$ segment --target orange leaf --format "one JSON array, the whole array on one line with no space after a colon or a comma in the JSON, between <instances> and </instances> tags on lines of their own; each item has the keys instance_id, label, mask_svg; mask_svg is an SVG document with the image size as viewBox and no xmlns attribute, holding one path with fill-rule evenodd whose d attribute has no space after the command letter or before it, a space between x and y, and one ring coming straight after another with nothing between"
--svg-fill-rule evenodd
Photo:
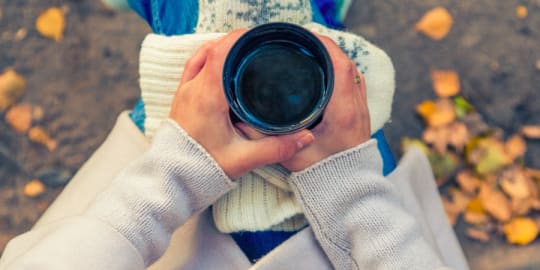
<instances>
[{"instance_id":1,"label":"orange leaf","mask_svg":"<svg viewBox=\"0 0 540 270\"><path fill-rule=\"evenodd\" d=\"M523 5L518 5L516 8L516 14L517 18L521 19L525 19L528 15L528 8Z\"/></svg>"},{"instance_id":2,"label":"orange leaf","mask_svg":"<svg viewBox=\"0 0 540 270\"><path fill-rule=\"evenodd\" d=\"M34 179L26 184L23 189L23 192L26 196L31 197L36 197L44 193L45 189L45 188L44 184L40 181L36 179Z\"/></svg>"},{"instance_id":3,"label":"orange leaf","mask_svg":"<svg viewBox=\"0 0 540 270\"><path fill-rule=\"evenodd\" d=\"M455 108L453 102L447 99L441 99L436 102L430 101L426 101L417 106L417 111L424 119L427 125L434 127L440 127L452 123L456 118Z\"/></svg>"},{"instance_id":4,"label":"orange leaf","mask_svg":"<svg viewBox=\"0 0 540 270\"><path fill-rule=\"evenodd\" d=\"M521 132L526 138L531 139L540 139L540 125L526 125L528 126L524 126L521 128Z\"/></svg>"},{"instance_id":5,"label":"orange leaf","mask_svg":"<svg viewBox=\"0 0 540 270\"><path fill-rule=\"evenodd\" d=\"M509 203L505 196L499 191L495 190L487 184L483 184L480 189L479 196L480 199L484 208L489 214L495 218L500 221L506 221L510 220L511 216L511 211Z\"/></svg>"},{"instance_id":6,"label":"orange leaf","mask_svg":"<svg viewBox=\"0 0 540 270\"><path fill-rule=\"evenodd\" d=\"M440 40L444 38L449 32L451 28L453 23L453 19L447 9L443 7L437 7L425 13L423 17L416 23L415 28L418 31L435 40Z\"/></svg>"},{"instance_id":7,"label":"orange leaf","mask_svg":"<svg viewBox=\"0 0 540 270\"><path fill-rule=\"evenodd\" d=\"M536 223L532 219L523 217L519 217L513 219L508 223L503 226L503 231L506 236L508 242L514 244L525 245L535 240L538 234L538 228Z\"/></svg>"},{"instance_id":8,"label":"orange leaf","mask_svg":"<svg viewBox=\"0 0 540 270\"><path fill-rule=\"evenodd\" d=\"M430 100L427 100L417 105L416 109L418 114L425 119L429 118L429 116L433 114L436 110L436 103Z\"/></svg>"},{"instance_id":9,"label":"orange leaf","mask_svg":"<svg viewBox=\"0 0 540 270\"><path fill-rule=\"evenodd\" d=\"M513 160L524 155L526 151L526 144L523 138L522 137L518 135L514 135L506 142L505 147L505 151L511 160Z\"/></svg>"},{"instance_id":10,"label":"orange leaf","mask_svg":"<svg viewBox=\"0 0 540 270\"><path fill-rule=\"evenodd\" d=\"M36 143L42 144L42 145L46 146L48 150L52 152L53 151L55 150L57 146L57 142L50 137L49 135L43 128L39 127L34 127L29 130L29 131L28 135L30 140Z\"/></svg>"},{"instance_id":11,"label":"orange leaf","mask_svg":"<svg viewBox=\"0 0 540 270\"><path fill-rule=\"evenodd\" d=\"M456 179L456 180L461 188L461 189L467 193L472 194L476 192L480 185L480 181L475 177L474 177L470 171L462 171L457 174ZM478 203L480 203L479 200Z\"/></svg>"},{"instance_id":12,"label":"orange leaf","mask_svg":"<svg viewBox=\"0 0 540 270\"><path fill-rule=\"evenodd\" d=\"M63 11L59 8L55 7L51 7L40 14L36 21L36 28L39 33L48 38L54 39L56 41L60 41L63 37L65 26L65 17Z\"/></svg>"},{"instance_id":13,"label":"orange leaf","mask_svg":"<svg viewBox=\"0 0 540 270\"><path fill-rule=\"evenodd\" d=\"M431 75L433 86L435 92L438 96L443 98L450 97L454 96L458 94L460 90L460 81L459 76L456 71L448 70L432 70Z\"/></svg>"},{"instance_id":14,"label":"orange leaf","mask_svg":"<svg viewBox=\"0 0 540 270\"><path fill-rule=\"evenodd\" d=\"M23 134L27 132L30 128L32 123L32 106L29 104L20 104L22 105L17 105L11 108L6 114L5 118L7 123L18 133Z\"/></svg>"},{"instance_id":15,"label":"orange leaf","mask_svg":"<svg viewBox=\"0 0 540 270\"><path fill-rule=\"evenodd\" d=\"M490 239L490 238L487 232L477 229L472 228L468 228L466 231L466 235L471 238L475 240L477 240L484 243L489 241Z\"/></svg>"}]
</instances>

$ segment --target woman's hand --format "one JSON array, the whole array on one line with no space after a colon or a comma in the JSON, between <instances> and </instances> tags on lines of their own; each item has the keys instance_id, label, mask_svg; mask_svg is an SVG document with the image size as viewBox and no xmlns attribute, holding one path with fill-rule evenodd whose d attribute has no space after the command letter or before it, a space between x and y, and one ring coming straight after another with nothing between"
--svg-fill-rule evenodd
<instances>
[{"instance_id":1,"label":"woman's hand","mask_svg":"<svg viewBox=\"0 0 540 270\"><path fill-rule=\"evenodd\" d=\"M315 137L314 143L302 150L292 158L281 164L291 171L300 171L334 154L356 146L370 139L370 121L367 103L365 80L363 76L358 72L356 66L353 61L348 58L337 45L334 41L327 37L319 35L319 39L323 42L331 57L335 72L334 91L330 101L324 113L322 121L312 131ZM259 139L265 136L244 124L237 124L237 126L247 137Z\"/></svg>"},{"instance_id":2,"label":"woman's hand","mask_svg":"<svg viewBox=\"0 0 540 270\"><path fill-rule=\"evenodd\" d=\"M219 40L208 43L199 48L185 66L179 87L174 98L169 118L174 120L193 138L207 150L229 177L236 178L256 168L267 164L283 162L292 158L297 152L310 144L314 138L311 132L304 130L297 133L284 136L276 136L266 137L256 140L247 140L238 132L230 121L228 104L226 100L222 83L222 72L225 59L230 49L238 38L246 31L237 29Z\"/></svg>"}]
</instances>

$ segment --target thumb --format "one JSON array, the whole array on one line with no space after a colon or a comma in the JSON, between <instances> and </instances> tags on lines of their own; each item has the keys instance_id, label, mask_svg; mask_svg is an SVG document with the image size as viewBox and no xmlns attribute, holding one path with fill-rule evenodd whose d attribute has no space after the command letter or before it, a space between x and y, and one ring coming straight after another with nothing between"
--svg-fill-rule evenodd
<instances>
[{"instance_id":1,"label":"thumb","mask_svg":"<svg viewBox=\"0 0 540 270\"><path fill-rule=\"evenodd\" d=\"M244 168L248 171L264 165L283 162L292 158L300 151L309 145L314 141L314 135L309 130L303 130L293 134L278 136L271 136L251 141L246 141L244 146L240 148L239 158L244 161L249 161L245 164L250 168Z\"/></svg>"}]
</instances>

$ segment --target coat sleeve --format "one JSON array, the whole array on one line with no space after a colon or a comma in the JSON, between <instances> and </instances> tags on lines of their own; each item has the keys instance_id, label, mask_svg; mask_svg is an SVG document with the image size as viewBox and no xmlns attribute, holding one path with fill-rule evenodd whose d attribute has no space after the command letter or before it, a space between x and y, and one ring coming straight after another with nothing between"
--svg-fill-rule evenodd
<instances>
[{"instance_id":1,"label":"coat sleeve","mask_svg":"<svg viewBox=\"0 0 540 270\"><path fill-rule=\"evenodd\" d=\"M444 266L437 254L424 239L416 222L403 208L393 184L381 175L382 161L377 151L376 141L371 140L356 147L330 157L303 171L291 174L291 181L294 191L302 206L317 239L330 260L336 269L443 269Z\"/></svg>"},{"instance_id":2,"label":"coat sleeve","mask_svg":"<svg viewBox=\"0 0 540 270\"><path fill-rule=\"evenodd\" d=\"M236 186L206 151L183 131L176 123L168 119L155 135L153 142L148 152L125 168L116 178L108 189L101 193L82 215L61 220L27 233L40 235L39 239L24 234L15 238L5 251L9 252L10 245L30 239L34 242L28 251L8 261L2 261L1 269L143 269L161 256L168 245L172 232L187 221L190 217L206 208L218 198Z\"/></svg>"}]
</instances>

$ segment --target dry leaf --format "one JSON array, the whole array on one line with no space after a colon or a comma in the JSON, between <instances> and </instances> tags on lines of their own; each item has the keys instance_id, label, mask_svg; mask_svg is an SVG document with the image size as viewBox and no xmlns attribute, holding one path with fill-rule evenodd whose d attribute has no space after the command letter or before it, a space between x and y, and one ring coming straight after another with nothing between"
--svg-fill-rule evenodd
<instances>
[{"instance_id":1,"label":"dry leaf","mask_svg":"<svg viewBox=\"0 0 540 270\"><path fill-rule=\"evenodd\" d=\"M436 106L435 102L430 100L427 100L417 105L416 109L418 114L422 117L427 121L426 119L436 111Z\"/></svg>"},{"instance_id":2,"label":"dry leaf","mask_svg":"<svg viewBox=\"0 0 540 270\"><path fill-rule=\"evenodd\" d=\"M522 19L526 18L528 15L528 8L523 5L518 5L515 10L517 18Z\"/></svg>"},{"instance_id":3,"label":"dry leaf","mask_svg":"<svg viewBox=\"0 0 540 270\"><path fill-rule=\"evenodd\" d=\"M483 213L476 213L468 211L466 211L464 215L464 220L469 224L476 225L480 225L485 223L488 222L489 219L487 215Z\"/></svg>"},{"instance_id":4,"label":"dry leaf","mask_svg":"<svg viewBox=\"0 0 540 270\"><path fill-rule=\"evenodd\" d=\"M485 213L485 210L483 206L482 202L479 197L477 197L469 201L465 211L473 213L481 214Z\"/></svg>"},{"instance_id":5,"label":"dry leaf","mask_svg":"<svg viewBox=\"0 0 540 270\"><path fill-rule=\"evenodd\" d=\"M418 31L435 40L440 40L444 38L449 32L451 28L453 23L453 19L447 9L443 7L437 7L425 13L423 17L416 23L415 28Z\"/></svg>"},{"instance_id":6,"label":"dry leaf","mask_svg":"<svg viewBox=\"0 0 540 270\"><path fill-rule=\"evenodd\" d=\"M472 172L468 171L462 171L457 174L456 179L457 182L463 191L469 194L473 194L477 191L480 186L480 180L472 175Z\"/></svg>"},{"instance_id":7,"label":"dry leaf","mask_svg":"<svg viewBox=\"0 0 540 270\"><path fill-rule=\"evenodd\" d=\"M516 168L511 168L501 173L500 179L500 183L502 190L512 198L517 200L524 199L530 196L531 194L527 177L520 169Z\"/></svg>"},{"instance_id":8,"label":"dry leaf","mask_svg":"<svg viewBox=\"0 0 540 270\"><path fill-rule=\"evenodd\" d=\"M6 113L5 120L17 133L24 134L30 129L32 122L32 106L29 104L21 104L13 107Z\"/></svg>"},{"instance_id":9,"label":"dry leaf","mask_svg":"<svg viewBox=\"0 0 540 270\"><path fill-rule=\"evenodd\" d=\"M26 83L23 77L11 69L6 69L4 73L0 75L0 114L18 101L17 100L23 95Z\"/></svg>"},{"instance_id":10,"label":"dry leaf","mask_svg":"<svg viewBox=\"0 0 540 270\"><path fill-rule=\"evenodd\" d=\"M538 234L538 227L535 221L529 218L522 217L518 217L513 219L508 223L503 226L503 231L506 236L508 242L514 244L525 245L535 240Z\"/></svg>"},{"instance_id":11,"label":"dry leaf","mask_svg":"<svg viewBox=\"0 0 540 270\"><path fill-rule=\"evenodd\" d=\"M481 189L480 187L479 197L485 210L492 216L498 220L504 222L510 220L511 216L511 211L509 203L503 193L494 189L490 186L486 184L482 184Z\"/></svg>"},{"instance_id":12,"label":"dry leaf","mask_svg":"<svg viewBox=\"0 0 540 270\"><path fill-rule=\"evenodd\" d=\"M451 153L442 154L431 152L428 156L428 160L429 160L435 176L438 186L440 186L447 182L449 178L455 171L459 164L459 158L455 154Z\"/></svg>"},{"instance_id":13,"label":"dry leaf","mask_svg":"<svg viewBox=\"0 0 540 270\"><path fill-rule=\"evenodd\" d=\"M496 139L492 138L482 138L475 141L471 140L472 145L470 145L471 150L467 150L467 158L469 162L475 166L475 170L478 174L483 175L498 171L500 169L512 163L512 161L504 151L504 146L502 142ZM469 148L469 144L467 147Z\"/></svg>"},{"instance_id":14,"label":"dry leaf","mask_svg":"<svg viewBox=\"0 0 540 270\"><path fill-rule=\"evenodd\" d=\"M511 160L515 160L517 158L521 157L525 154L526 150L526 144L524 139L519 135L513 135L513 136L509 138L505 145L505 151L508 156Z\"/></svg>"},{"instance_id":15,"label":"dry leaf","mask_svg":"<svg viewBox=\"0 0 540 270\"><path fill-rule=\"evenodd\" d=\"M528 214L534 203L535 203L533 199L529 198L524 198L526 199L512 199L510 204L513 215L517 215L519 216Z\"/></svg>"},{"instance_id":16,"label":"dry leaf","mask_svg":"<svg viewBox=\"0 0 540 270\"><path fill-rule=\"evenodd\" d=\"M27 196L32 198L35 197L36 197L44 193L45 191L45 187L43 183L37 179L34 179L26 184L23 189L23 193Z\"/></svg>"},{"instance_id":17,"label":"dry leaf","mask_svg":"<svg viewBox=\"0 0 540 270\"><path fill-rule=\"evenodd\" d=\"M448 141L449 133L448 135L448 130L447 128L439 127L429 127L424 130L422 137L423 141L430 145L432 145L435 151L440 154L445 154L447 150Z\"/></svg>"},{"instance_id":18,"label":"dry leaf","mask_svg":"<svg viewBox=\"0 0 540 270\"><path fill-rule=\"evenodd\" d=\"M521 132L523 135L525 137L529 139L540 139L540 125L526 125L521 128Z\"/></svg>"},{"instance_id":19,"label":"dry leaf","mask_svg":"<svg viewBox=\"0 0 540 270\"><path fill-rule=\"evenodd\" d=\"M423 117L428 126L439 127L452 123L456 118L455 110L454 105L452 101L448 99L441 99L436 102L430 101L425 101L417 106L417 111L419 115Z\"/></svg>"},{"instance_id":20,"label":"dry leaf","mask_svg":"<svg viewBox=\"0 0 540 270\"><path fill-rule=\"evenodd\" d=\"M538 181L540 181L540 170L529 168L528 167L525 171L528 176L537 180Z\"/></svg>"},{"instance_id":21,"label":"dry leaf","mask_svg":"<svg viewBox=\"0 0 540 270\"><path fill-rule=\"evenodd\" d=\"M450 130L448 140L450 145L451 145L459 152L463 151L464 147L469 140L469 135L468 130L465 124L458 122L454 122L449 128Z\"/></svg>"},{"instance_id":22,"label":"dry leaf","mask_svg":"<svg viewBox=\"0 0 540 270\"><path fill-rule=\"evenodd\" d=\"M57 146L57 142L50 137L49 135L43 128L39 127L34 127L29 130L29 131L28 135L31 141L41 144L47 147L47 149L51 152L55 150Z\"/></svg>"},{"instance_id":23,"label":"dry leaf","mask_svg":"<svg viewBox=\"0 0 540 270\"><path fill-rule=\"evenodd\" d=\"M39 33L48 38L54 39L56 41L60 41L63 37L65 26L65 19L63 11L59 8L55 7L51 7L39 15L36 21L36 28Z\"/></svg>"},{"instance_id":24,"label":"dry leaf","mask_svg":"<svg viewBox=\"0 0 540 270\"><path fill-rule=\"evenodd\" d=\"M472 239L477 240L484 243L489 241L490 239L489 235L484 231L477 229L472 228L468 228L466 231L466 235Z\"/></svg>"},{"instance_id":25,"label":"dry leaf","mask_svg":"<svg viewBox=\"0 0 540 270\"><path fill-rule=\"evenodd\" d=\"M458 94L460 90L460 84L459 75L455 71L449 70L434 70L431 72L431 76L434 90L437 95L442 98L446 98L454 96Z\"/></svg>"}]
</instances>

